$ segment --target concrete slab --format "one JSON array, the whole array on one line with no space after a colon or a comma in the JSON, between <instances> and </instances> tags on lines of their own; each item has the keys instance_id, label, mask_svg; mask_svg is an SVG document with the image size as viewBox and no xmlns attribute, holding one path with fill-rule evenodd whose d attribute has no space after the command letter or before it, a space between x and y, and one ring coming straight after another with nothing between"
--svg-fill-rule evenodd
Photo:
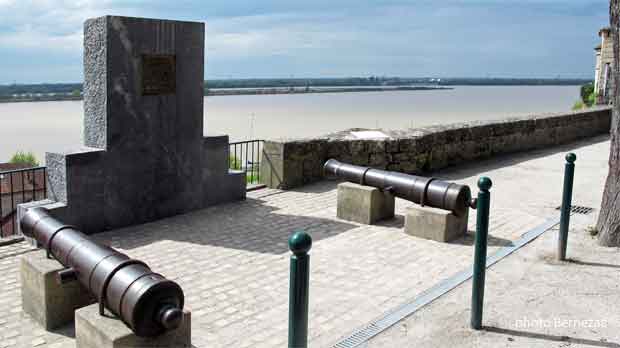
<instances>
[{"instance_id":1,"label":"concrete slab","mask_svg":"<svg viewBox=\"0 0 620 348\"><path fill-rule=\"evenodd\" d=\"M337 213L338 218L346 220L370 225L382 220L394 217L395 201L394 196L387 192L383 192L376 188L348 182L338 184Z\"/></svg>"},{"instance_id":2,"label":"concrete slab","mask_svg":"<svg viewBox=\"0 0 620 348\"><path fill-rule=\"evenodd\" d=\"M440 242L448 242L464 236L467 232L469 210L462 216L455 216L452 212L440 209L429 207L423 207L416 205L406 208L404 232L412 236L428 239Z\"/></svg>"},{"instance_id":3,"label":"concrete slab","mask_svg":"<svg viewBox=\"0 0 620 348\"><path fill-rule=\"evenodd\" d=\"M41 250L27 254L21 258L20 269L22 307L24 312L28 314L45 329L50 330L63 326L73 321L75 309L88 305L94 302L88 292L76 281L63 284L59 284L56 279L56 273L65 268L55 260L47 258L45 251Z\"/></svg>"},{"instance_id":4,"label":"concrete slab","mask_svg":"<svg viewBox=\"0 0 620 348\"><path fill-rule=\"evenodd\" d=\"M184 311L183 324L178 328L156 337L138 337L118 318L106 312L105 316L100 316L98 304L94 304L80 309L75 312L75 326L76 348L141 348L145 347L170 348L174 348L191 347L191 313L187 310Z\"/></svg>"}]
</instances>

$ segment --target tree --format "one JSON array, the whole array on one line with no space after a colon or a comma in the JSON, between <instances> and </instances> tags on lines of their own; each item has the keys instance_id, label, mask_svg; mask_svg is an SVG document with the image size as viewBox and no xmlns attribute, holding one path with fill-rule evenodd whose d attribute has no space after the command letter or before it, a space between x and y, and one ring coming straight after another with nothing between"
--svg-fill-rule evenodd
<instances>
[{"instance_id":1,"label":"tree","mask_svg":"<svg viewBox=\"0 0 620 348\"><path fill-rule=\"evenodd\" d=\"M620 84L619 54L620 30L620 0L610 0L610 13L611 35L613 42L614 58L612 70L612 78L615 82L613 92L613 106L611 128L611 144L609 160L609 171L605 186L597 227L599 234L599 241L601 245L608 246L620 246L620 96L618 87Z\"/></svg>"}]
</instances>

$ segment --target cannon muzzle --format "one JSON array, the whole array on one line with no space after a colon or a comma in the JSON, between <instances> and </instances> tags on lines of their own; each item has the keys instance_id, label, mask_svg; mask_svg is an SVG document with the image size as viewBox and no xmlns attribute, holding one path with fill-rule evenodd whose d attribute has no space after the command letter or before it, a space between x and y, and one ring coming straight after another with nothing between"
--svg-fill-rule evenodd
<instances>
[{"instance_id":1,"label":"cannon muzzle","mask_svg":"<svg viewBox=\"0 0 620 348\"><path fill-rule=\"evenodd\" d=\"M59 280L66 281L77 279L99 302L100 315L107 308L118 317L139 336L155 336L180 326L183 319L184 293L178 284L152 271L144 262L134 259L109 247L96 243L74 227L63 223L49 215L45 208L31 208L20 221L22 230L25 235L35 239L47 250L48 256L52 256L68 269L59 273Z\"/></svg>"},{"instance_id":2,"label":"cannon muzzle","mask_svg":"<svg viewBox=\"0 0 620 348\"><path fill-rule=\"evenodd\" d=\"M471 192L469 186L452 183L437 179L375 169L343 163L330 158L324 165L324 172L326 176L338 177L347 181L363 185L372 186L382 190L390 191L395 196L418 204L452 211L457 216L467 213L467 209L471 206Z\"/></svg>"}]
</instances>

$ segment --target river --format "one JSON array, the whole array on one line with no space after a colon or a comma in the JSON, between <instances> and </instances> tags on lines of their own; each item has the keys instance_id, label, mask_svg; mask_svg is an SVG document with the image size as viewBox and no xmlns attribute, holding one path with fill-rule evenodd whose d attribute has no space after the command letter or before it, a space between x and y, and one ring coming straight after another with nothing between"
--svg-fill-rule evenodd
<instances>
[{"instance_id":1,"label":"river","mask_svg":"<svg viewBox=\"0 0 620 348\"><path fill-rule=\"evenodd\" d=\"M498 119L535 113L568 111L579 96L579 86L457 86L450 90L374 92L273 95L214 96L205 98L205 134L229 134L231 141L253 139L270 139L317 136L349 128L376 128L393 129L478 120ZM5 162L18 150L34 152L43 164L45 151L62 151L78 147L81 143L82 121L82 101L59 101L54 102L0 103L0 162Z\"/></svg>"}]
</instances>

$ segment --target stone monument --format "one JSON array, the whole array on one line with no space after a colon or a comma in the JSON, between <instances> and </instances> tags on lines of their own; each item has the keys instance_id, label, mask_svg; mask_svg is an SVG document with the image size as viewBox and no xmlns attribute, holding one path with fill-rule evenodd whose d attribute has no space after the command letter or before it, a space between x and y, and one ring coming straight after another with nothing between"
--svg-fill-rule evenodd
<instances>
[{"instance_id":1,"label":"stone monument","mask_svg":"<svg viewBox=\"0 0 620 348\"><path fill-rule=\"evenodd\" d=\"M45 206L55 217L84 231L90 233L142 223L202 208L219 203L245 199L245 172L228 170L228 136L203 136L203 96L205 23L108 16L87 20L84 31L84 146L76 150L62 153L46 153L48 200L21 206L18 213L20 218L28 207Z\"/></svg>"}]
</instances>

